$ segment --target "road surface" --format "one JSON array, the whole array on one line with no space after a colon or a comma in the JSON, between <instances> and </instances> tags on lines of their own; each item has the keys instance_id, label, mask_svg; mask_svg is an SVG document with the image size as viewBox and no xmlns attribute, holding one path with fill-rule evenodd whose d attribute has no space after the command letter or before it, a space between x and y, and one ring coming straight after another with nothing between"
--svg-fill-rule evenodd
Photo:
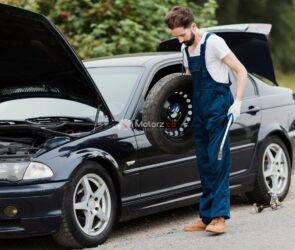
<instances>
[{"instance_id":1,"label":"road surface","mask_svg":"<svg viewBox=\"0 0 295 250\"><path fill-rule=\"evenodd\" d=\"M95 250L106 250L110 249L115 250L135 250L139 249L143 250L184 249L204 249L208 250L212 249L216 250L231 249L240 250L247 249L263 249L272 250L295 249L295 176L293 172L290 191L281 208L277 210L266 209L260 213L256 213L251 204L247 204L240 198L232 198L231 214L231 218L228 222L228 233L216 236L211 236L205 232L192 232L188 233L183 231L183 226L195 220L197 213L197 206L195 205L168 211L153 215L118 224L108 240L101 246L90 249ZM63 249L58 246L52 241L51 237L37 237L37 238L10 240L0 240L0 250L9 249Z\"/></svg>"}]
</instances>

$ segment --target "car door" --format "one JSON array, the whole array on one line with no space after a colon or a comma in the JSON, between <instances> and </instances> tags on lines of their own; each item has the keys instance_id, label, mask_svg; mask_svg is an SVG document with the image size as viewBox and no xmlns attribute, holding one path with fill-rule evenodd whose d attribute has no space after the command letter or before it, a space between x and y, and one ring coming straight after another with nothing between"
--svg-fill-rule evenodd
<instances>
[{"instance_id":1,"label":"car door","mask_svg":"<svg viewBox=\"0 0 295 250\"><path fill-rule=\"evenodd\" d=\"M142 128L134 127L135 136L138 147L138 163L139 167L137 169L140 173L141 197L156 196L162 194L169 194L173 195L173 193L178 191L183 188L196 185L200 182L198 180L199 178L198 173L196 169L196 165L194 152L194 148L190 149L185 153L175 154L171 154L164 152L155 145L151 144L147 138ZM142 102L133 120L139 123L142 119L143 104Z\"/></svg>"},{"instance_id":2,"label":"car door","mask_svg":"<svg viewBox=\"0 0 295 250\"><path fill-rule=\"evenodd\" d=\"M261 116L259 94L254 80L248 75L246 88L242 102L241 111L240 115L235 122L231 125L229 134L230 138L231 149L232 159L232 174L243 172L249 168L253 154L255 145L257 140L258 133L261 122ZM236 90L237 84L236 79L231 72L230 76L232 83L231 88L234 98L236 95Z\"/></svg>"}]
</instances>

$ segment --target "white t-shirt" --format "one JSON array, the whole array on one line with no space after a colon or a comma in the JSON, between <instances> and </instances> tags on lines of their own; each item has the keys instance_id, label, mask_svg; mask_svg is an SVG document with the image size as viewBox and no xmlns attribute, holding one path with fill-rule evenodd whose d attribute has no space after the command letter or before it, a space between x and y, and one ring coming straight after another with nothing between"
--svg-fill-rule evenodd
<instances>
[{"instance_id":1,"label":"white t-shirt","mask_svg":"<svg viewBox=\"0 0 295 250\"><path fill-rule=\"evenodd\" d=\"M215 81L223 83L228 83L228 77L229 69L227 65L220 60L232 51L230 49L224 40L224 39L217 35L213 33L207 40L205 54L205 61L208 72ZM209 32L204 32L202 37L198 45L195 50L190 56L196 56L200 55L200 45L204 42L206 35ZM183 63L185 68L188 68L188 64L187 57L185 50L186 45L182 43L181 50L183 57Z\"/></svg>"}]
</instances>

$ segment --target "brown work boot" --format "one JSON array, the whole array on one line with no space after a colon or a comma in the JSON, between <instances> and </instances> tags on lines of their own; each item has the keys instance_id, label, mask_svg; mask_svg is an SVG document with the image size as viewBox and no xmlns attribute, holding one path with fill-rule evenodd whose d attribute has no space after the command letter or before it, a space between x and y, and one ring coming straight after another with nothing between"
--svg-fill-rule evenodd
<instances>
[{"instance_id":1,"label":"brown work boot","mask_svg":"<svg viewBox=\"0 0 295 250\"><path fill-rule=\"evenodd\" d=\"M199 231L204 231L207 225L204 223L203 223L202 219L198 219L193 223L189 224L184 227L184 230L188 232Z\"/></svg>"},{"instance_id":2,"label":"brown work boot","mask_svg":"<svg viewBox=\"0 0 295 250\"><path fill-rule=\"evenodd\" d=\"M226 226L225 219L223 217L220 217L216 218L212 219L212 220L207 226L205 230L206 232L215 233L213 234L218 234L225 233L226 231Z\"/></svg>"}]
</instances>

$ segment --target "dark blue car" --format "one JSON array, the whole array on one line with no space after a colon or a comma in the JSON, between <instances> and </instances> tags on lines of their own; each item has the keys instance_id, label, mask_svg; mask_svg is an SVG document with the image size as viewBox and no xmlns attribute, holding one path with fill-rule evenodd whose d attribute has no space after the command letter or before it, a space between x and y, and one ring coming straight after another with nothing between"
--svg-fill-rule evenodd
<instances>
[{"instance_id":1,"label":"dark blue car","mask_svg":"<svg viewBox=\"0 0 295 250\"><path fill-rule=\"evenodd\" d=\"M68 43L50 21L42 15L0 4L0 52L1 56L0 89L0 237L5 238L52 234L57 242L65 246L75 248L96 246L106 240L116 222L165 210L197 203L202 191L196 164L195 151L192 139L191 85L190 76L182 74L182 57L176 40L161 42L158 52L116 56L90 60L82 63ZM240 116L230 129L232 160L230 186L232 194L245 193L252 200L259 202L269 202L269 191L277 194L282 201L287 194L290 184L292 162L294 158L295 136L295 111L294 94L290 89L279 87L276 81L267 41L270 25L245 24L210 28L224 38L249 71L248 82ZM232 90L235 94L235 82L233 74Z\"/></svg>"}]
</instances>

